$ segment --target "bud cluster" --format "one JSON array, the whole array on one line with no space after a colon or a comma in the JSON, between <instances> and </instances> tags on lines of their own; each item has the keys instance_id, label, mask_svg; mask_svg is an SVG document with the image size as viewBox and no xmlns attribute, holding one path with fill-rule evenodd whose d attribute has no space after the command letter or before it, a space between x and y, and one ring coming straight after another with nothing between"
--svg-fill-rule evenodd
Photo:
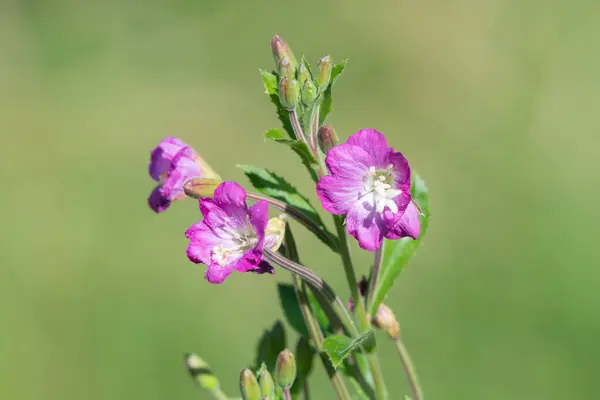
<instances>
[{"instance_id":1,"label":"bud cluster","mask_svg":"<svg viewBox=\"0 0 600 400\"><path fill-rule=\"evenodd\" d=\"M296 378L296 364L294 355L289 350L285 349L278 355L273 376L271 374L264 363L255 375L250 369L245 369L240 372L240 390L243 400L276 400L276 385L285 392L290 390Z\"/></svg>"}]
</instances>

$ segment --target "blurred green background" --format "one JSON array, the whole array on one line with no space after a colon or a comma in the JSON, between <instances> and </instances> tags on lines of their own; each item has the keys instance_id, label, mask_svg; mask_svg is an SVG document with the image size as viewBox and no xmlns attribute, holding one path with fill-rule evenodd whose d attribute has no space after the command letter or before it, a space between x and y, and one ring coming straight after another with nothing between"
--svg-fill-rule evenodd
<instances>
[{"instance_id":1,"label":"blurred green background","mask_svg":"<svg viewBox=\"0 0 600 400\"><path fill-rule=\"evenodd\" d=\"M2 169L0 280L0 399L189 399L209 397L196 389L183 368L182 353L196 351L212 365L228 393L236 394L239 370L253 362L256 338L281 315L276 295L276 282L289 279L282 271L274 277L235 274L221 287L203 281L204 267L186 261L184 230L201 217L193 201L175 204L166 214L154 215L145 202L154 184L146 173L150 150L164 137L173 134L192 144L223 177L248 184L235 163L255 164L277 170L316 202L315 192L294 155L274 144L262 144L262 132L279 125L262 87L257 68L272 68L269 40L275 32L314 62L327 51L336 59L350 58L338 87L331 121L343 138L363 127L378 128L406 155L430 186L433 216L425 243L386 301L397 313L428 399L597 399L600 364L599 258L591 243L598 237L598 109L600 102L600 6L597 1L488 0L356 1L149 1L1 0L0 5L0 161ZM296 230L305 262L332 283L343 298L348 295L339 261L308 234ZM392 400L409 392L391 343L380 337L381 357ZM314 375L313 398L332 399L333 395L319 364ZM362 272L367 270L369 254L354 250Z\"/></svg>"}]
</instances>

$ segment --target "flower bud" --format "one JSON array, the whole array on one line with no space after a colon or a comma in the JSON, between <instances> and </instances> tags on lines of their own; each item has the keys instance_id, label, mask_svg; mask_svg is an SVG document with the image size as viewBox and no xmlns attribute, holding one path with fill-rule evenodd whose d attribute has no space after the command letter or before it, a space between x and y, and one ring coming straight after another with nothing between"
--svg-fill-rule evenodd
<instances>
[{"instance_id":1,"label":"flower bud","mask_svg":"<svg viewBox=\"0 0 600 400\"><path fill-rule=\"evenodd\" d=\"M293 53L289 47L286 42L277 35L274 35L271 41L271 47L276 65L280 66L279 65L280 61L285 57L289 59L293 70L296 70L297 62L295 58Z\"/></svg>"},{"instance_id":2,"label":"flower bud","mask_svg":"<svg viewBox=\"0 0 600 400\"><path fill-rule=\"evenodd\" d=\"M328 55L324 55L319 61L317 67L317 80L319 87L319 91L325 91L329 85L332 69L332 58Z\"/></svg>"},{"instance_id":3,"label":"flower bud","mask_svg":"<svg viewBox=\"0 0 600 400\"><path fill-rule=\"evenodd\" d=\"M286 110L290 111L295 109L298 104L298 82L294 79L290 79L284 76L279 82L279 99L281 104Z\"/></svg>"},{"instance_id":4,"label":"flower bud","mask_svg":"<svg viewBox=\"0 0 600 400\"><path fill-rule=\"evenodd\" d=\"M384 331L389 335L391 339L395 340L400 337L400 329L399 324L392 310L383 303L379 307L377 312L373 319L373 324L378 328Z\"/></svg>"},{"instance_id":5,"label":"flower bud","mask_svg":"<svg viewBox=\"0 0 600 400\"><path fill-rule=\"evenodd\" d=\"M279 354L276 362L275 371L275 380L280 387L285 390L291 388L293 384L296 377L296 368L295 357L289 350L285 349Z\"/></svg>"},{"instance_id":6,"label":"flower bud","mask_svg":"<svg viewBox=\"0 0 600 400\"><path fill-rule=\"evenodd\" d=\"M259 378L258 376L260 390L261 392L262 400L275 400L275 387L273 379L271 375L267 369L263 368L259 373Z\"/></svg>"},{"instance_id":7,"label":"flower bud","mask_svg":"<svg viewBox=\"0 0 600 400\"><path fill-rule=\"evenodd\" d=\"M318 144L321 151L325 154L333 147L339 144L339 140L333 127L329 123L328 125L324 125L319 128L318 133Z\"/></svg>"},{"instance_id":8,"label":"flower bud","mask_svg":"<svg viewBox=\"0 0 600 400\"><path fill-rule=\"evenodd\" d=\"M250 369L245 369L241 371L240 378L240 390L243 400L261 400L261 391L257 380L255 376Z\"/></svg>"},{"instance_id":9,"label":"flower bud","mask_svg":"<svg viewBox=\"0 0 600 400\"><path fill-rule=\"evenodd\" d=\"M285 219L287 215L283 214L278 217L273 218L269 219L265 232L265 236L276 237L277 239L274 245L269 249L275 253L280 247L282 243L285 236L286 226Z\"/></svg>"},{"instance_id":10,"label":"flower bud","mask_svg":"<svg viewBox=\"0 0 600 400\"><path fill-rule=\"evenodd\" d=\"M305 81L301 91L301 96L303 104L307 106L312 105L315 100L317 96L317 90L312 80L309 79Z\"/></svg>"},{"instance_id":11,"label":"flower bud","mask_svg":"<svg viewBox=\"0 0 600 400\"><path fill-rule=\"evenodd\" d=\"M209 390L213 390L219 387L219 382L215 375L212 373L208 364L198 356L195 354L187 354L185 357L185 363L188 370L196 382L204 389Z\"/></svg>"},{"instance_id":12,"label":"flower bud","mask_svg":"<svg viewBox=\"0 0 600 400\"><path fill-rule=\"evenodd\" d=\"M303 62L299 64L298 69L298 79L301 86L303 86L306 81L308 80L312 80L312 76L311 76L310 72L304 63L305 62Z\"/></svg>"},{"instance_id":13,"label":"flower bud","mask_svg":"<svg viewBox=\"0 0 600 400\"><path fill-rule=\"evenodd\" d=\"M283 77L290 79L294 79L294 74L295 72L293 67L288 57L283 57L278 64L278 69L277 67L278 74L280 79L285 78Z\"/></svg>"},{"instance_id":14,"label":"flower bud","mask_svg":"<svg viewBox=\"0 0 600 400\"><path fill-rule=\"evenodd\" d=\"M186 182L183 186L184 191L186 195L192 198L198 199L199 198L213 198L214 192L221 182L221 181L217 179L205 178L192 178Z\"/></svg>"}]
</instances>

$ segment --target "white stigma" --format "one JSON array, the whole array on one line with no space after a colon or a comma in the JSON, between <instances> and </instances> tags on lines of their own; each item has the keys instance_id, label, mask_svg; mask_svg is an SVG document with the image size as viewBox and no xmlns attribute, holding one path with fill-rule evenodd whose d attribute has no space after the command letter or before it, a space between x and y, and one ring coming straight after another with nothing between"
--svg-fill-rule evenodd
<instances>
[{"instance_id":1,"label":"white stigma","mask_svg":"<svg viewBox=\"0 0 600 400\"><path fill-rule=\"evenodd\" d=\"M387 181L393 181L392 172L393 165L389 164L385 170L378 170L373 166L371 166L365 180L364 189L366 193L362 196L368 195L372 195L373 204L375 205L376 212L382 214L387 206L393 214L398 212L398 208L393 199L402 193L403 191L391 188L393 187Z\"/></svg>"}]
</instances>

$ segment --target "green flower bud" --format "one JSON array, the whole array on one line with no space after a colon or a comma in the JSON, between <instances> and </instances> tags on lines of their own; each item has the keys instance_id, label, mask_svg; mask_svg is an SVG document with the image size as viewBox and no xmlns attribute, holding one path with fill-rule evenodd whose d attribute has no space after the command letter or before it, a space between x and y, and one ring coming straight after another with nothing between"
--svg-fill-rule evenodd
<instances>
[{"instance_id":1,"label":"green flower bud","mask_svg":"<svg viewBox=\"0 0 600 400\"><path fill-rule=\"evenodd\" d=\"M333 127L329 125L324 125L319 128L317 138L318 136L318 144L321 151L325 154L332 148L339 144L339 140Z\"/></svg>"},{"instance_id":2,"label":"green flower bud","mask_svg":"<svg viewBox=\"0 0 600 400\"><path fill-rule=\"evenodd\" d=\"M276 362L275 371L275 380L280 387L285 390L291 388L293 384L296 377L296 368L295 357L289 350L285 349L279 354Z\"/></svg>"},{"instance_id":3,"label":"green flower bud","mask_svg":"<svg viewBox=\"0 0 600 400\"><path fill-rule=\"evenodd\" d=\"M373 318L373 325L378 328L384 331L389 335L391 339L395 340L400 337L400 329L399 324L395 315L391 309L382 303L379 307L377 312Z\"/></svg>"},{"instance_id":4,"label":"green flower bud","mask_svg":"<svg viewBox=\"0 0 600 400\"><path fill-rule=\"evenodd\" d=\"M202 198L212 198L217 187L220 185L221 181L220 179L203 178L193 178L184 183L183 188L186 195L190 197L195 199Z\"/></svg>"},{"instance_id":5,"label":"green flower bud","mask_svg":"<svg viewBox=\"0 0 600 400\"><path fill-rule=\"evenodd\" d=\"M240 390L243 400L261 400L261 391L257 380L255 376L252 371L248 369L241 370L240 379Z\"/></svg>"},{"instance_id":6,"label":"green flower bud","mask_svg":"<svg viewBox=\"0 0 600 400\"><path fill-rule=\"evenodd\" d=\"M277 35L275 35L271 41L271 47L276 66L279 66L280 61L285 57L289 59L293 70L295 70L297 66L297 62L295 58L293 53L289 47L286 42Z\"/></svg>"},{"instance_id":7,"label":"green flower bud","mask_svg":"<svg viewBox=\"0 0 600 400\"><path fill-rule=\"evenodd\" d=\"M294 79L290 79L284 76L279 82L279 99L282 105L286 110L290 111L295 109L298 104L298 96L299 92L298 87L298 82Z\"/></svg>"},{"instance_id":8,"label":"green flower bud","mask_svg":"<svg viewBox=\"0 0 600 400\"><path fill-rule=\"evenodd\" d=\"M304 63L303 61L298 67L298 79L302 87L307 80L312 80L312 76L311 76L310 72Z\"/></svg>"},{"instance_id":9,"label":"green flower bud","mask_svg":"<svg viewBox=\"0 0 600 400\"><path fill-rule=\"evenodd\" d=\"M315 100L317 96L317 90L313 82L310 79L305 81L301 91L301 96L303 104L307 106L312 105Z\"/></svg>"},{"instance_id":10,"label":"green flower bud","mask_svg":"<svg viewBox=\"0 0 600 400\"><path fill-rule=\"evenodd\" d=\"M288 57L283 57L280 61L278 65L278 69L279 78L281 79L283 78L294 79L295 75L295 72L293 67Z\"/></svg>"},{"instance_id":11,"label":"green flower bud","mask_svg":"<svg viewBox=\"0 0 600 400\"><path fill-rule=\"evenodd\" d=\"M185 363L188 370L196 382L204 389L209 390L213 390L219 388L219 382L215 375L212 373L208 364L198 356L195 354L190 353L185 356Z\"/></svg>"},{"instance_id":12,"label":"green flower bud","mask_svg":"<svg viewBox=\"0 0 600 400\"><path fill-rule=\"evenodd\" d=\"M286 216L285 214L281 214L280 216L269 219L265 232L265 235L274 236L278 239L270 249L271 251L276 252L280 247L282 243L285 236L286 226L285 220Z\"/></svg>"},{"instance_id":13,"label":"green flower bud","mask_svg":"<svg viewBox=\"0 0 600 400\"><path fill-rule=\"evenodd\" d=\"M259 378L258 376L260 390L261 392L262 400L275 400L275 387L273 379L271 375L268 370L265 368L259 371Z\"/></svg>"},{"instance_id":14,"label":"green flower bud","mask_svg":"<svg viewBox=\"0 0 600 400\"><path fill-rule=\"evenodd\" d=\"M319 87L320 92L325 91L329 84L332 70L332 60L329 55L325 55L319 60L317 68L318 69L317 74L317 80Z\"/></svg>"}]
</instances>

